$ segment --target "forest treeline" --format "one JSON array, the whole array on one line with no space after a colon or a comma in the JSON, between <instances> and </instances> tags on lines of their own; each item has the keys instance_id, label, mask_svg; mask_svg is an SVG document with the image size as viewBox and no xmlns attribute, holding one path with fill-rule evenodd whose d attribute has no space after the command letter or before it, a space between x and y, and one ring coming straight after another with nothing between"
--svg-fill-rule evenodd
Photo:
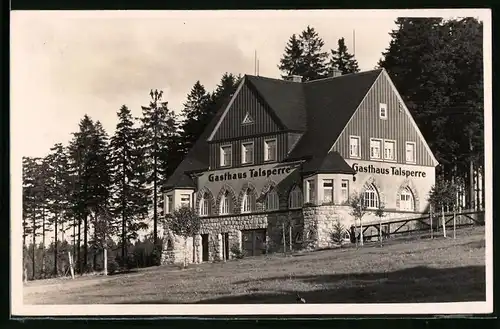
<instances>
[{"instance_id":1,"label":"forest treeline","mask_svg":"<svg viewBox=\"0 0 500 329\"><path fill-rule=\"evenodd\" d=\"M69 143L56 143L45 158L23 157L23 240L25 273L29 279L40 278L67 274L68 252L73 253L77 272L99 271L102 267L102 252L106 247L111 258L137 266L151 266L160 262L163 241L159 233L163 216L162 186L196 141L219 108L233 95L242 75L225 72L214 90L209 92L199 80L194 83L181 110L176 112L171 109L161 90L152 90L145 94L145 102L140 117L133 117L130 109L125 104L117 110L117 123L115 132L110 136L99 121L86 115L80 121ZM484 147L482 23L472 18L445 20L434 18L399 18L391 34L391 41L377 65L387 70L440 164L437 169L440 178L462 183L469 206L476 207L472 203L477 181L484 180ZM340 38L335 49L325 50L324 41L313 27L309 26L300 33L292 35L287 42L282 56L277 64L284 78L290 75L301 75L306 82L327 77L335 68L345 74L359 72L359 65L353 54L349 53L344 38ZM139 231L149 231L149 235L139 239Z\"/></svg>"}]
</instances>

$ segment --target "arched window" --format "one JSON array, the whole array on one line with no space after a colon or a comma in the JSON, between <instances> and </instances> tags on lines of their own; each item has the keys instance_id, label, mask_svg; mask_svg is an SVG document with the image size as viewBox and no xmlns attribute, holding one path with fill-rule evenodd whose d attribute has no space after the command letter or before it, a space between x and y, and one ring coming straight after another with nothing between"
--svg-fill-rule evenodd
<instances>
[{"instance_id":1,"label":"arched window","mask_svg":"<svg viewBox=\"0 0 500 329\"><path fill-rule=\"evenodd\" d=\"M414 200L413 194L409 188L405 187L402 191L400 195L400 210L411 211L415 211Z\"/></svg>"},{"instance_id":2,"label":"arched window","mask_svg":"<svg viewBox=\"0 0 500 329\"><path fill-rule=\"evenodd\" d=\"M248 213L254 211L256 202L254 193L252 193L251 189L247 188L244 192L242 200L241 209L241 213Z\"/></svg>"},{"instance_id":3,"label":"arched window","mask_svg":"<svg viewBox=\"0 0 500 329\"><path fill-rule=\"evenodd\" d=\"M266 210L278 210L279 208L279 196L277 192L273 187L267 194L266 198L265 207Z\"/></svg>"},{"instance_id":4,"label":"arched window","mask_svg":"<svg viewBox=\"0 0 500 329\"><path fill-rule=\"evenodd\" d=\"M374 185L372 184L365 189L363 196L364 205L368 208L374 209L378 208L379 204L379 196L377 191Z\"/></svg>"},{"instance_id":5,"label":"arched window","mask_svg":"<svg viewBox=\"0 0 500 329\"><path fill-rule=\"evenodd\" d=\"M295 186L291 191L289 195L289 208L292 209L301 208L303 204L303 198L302 193L299 187L297 186Z\"/></svg>"},{"instance_id":6,"label":"arched window","mask_svg":"<svg viewBox=\"0 0 500 329\"><path fill-rule=\"evenodd\" d=\"M202 216L208 216L210 213L210 202L208 193L204 193L200 201L199 206L199 215Z\"/></svg>"},{"instance_id":7,"label":"arched window","mask_svg":"<svg viewBox=\"0 0 500 329\"><path fill-rule=\"evenodd\" d=\"M220 200L219 213L220 215L224 215L232 213L232 203L231 196L229 192L230 191L225 191Z\"/></svg>"}]
</instances>

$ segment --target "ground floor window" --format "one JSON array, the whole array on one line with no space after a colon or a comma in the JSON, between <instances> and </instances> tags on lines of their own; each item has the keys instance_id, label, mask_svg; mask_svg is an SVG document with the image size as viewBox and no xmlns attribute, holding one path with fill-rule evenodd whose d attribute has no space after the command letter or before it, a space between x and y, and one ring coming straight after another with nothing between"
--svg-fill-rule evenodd
<instances>
[{"instance_id":1,"label":"ground floor window","mask_svg":"<svg viewBox=\"0 0 500 329\"><path fill-rule=\"evenodd\" d=\"M415 209L414 204L414 200L413 195L411 191L407 186L401 193L400 196L400 209L403 210L410 211L414 211Z\"/></svg>"},{"instance_id":2,"label":"ground floor window","mask_svg":"<svg viewBox=\"0 0 500 329\"><path fill-rule=\"evenodd\" d=\"M303 198L302 193L299 187L297 186L295 186L291 191L289 197L289 208L292 209L301 208L303 204Z\"/></svg>"},{"instance_id":3,"label":"ground floor window","mask_svg":"<svg viewBox=\"0 0 500 329\"><path fill-rule=\"evenodd\" d=\"M265 206L266 210L278 210L279 208L279 196L276 190L275 189L271 189L268 193L266 197L266 201Z\"/></svg>"},{"instance_id":4,"label":"ground floor window","mask_svg":"<svg viewBox=\"0 0 500 329\"><path fill-rule=\"evenodd\" d=\"M250 189L248 189L244 192L242 200L241 212L244 213L248 213L254 211L256 202L255 195Z\"/></svg>"},{"instance_id":5,"label":"ground floor window","mask_svg":"<svg viewBox=\"0 0 500 329\"><path fill-rule=\"evenodd\" d=\"M230 214L232 212L232 208L231 197L228 190L222 196L220 201L219 212L222 215Z\"/></svg>"},{"instance_id":6,"label":"ground floor window","mask_svg":"<svg viewBox=\"0 0 500 329\"><path fill-rule=\"evenodd\" d=\"M371 209L378 208L379 204L379 196L377 191L374 185L372 184L368 186L367 186L363 194L363 201L366 207Z\"/></svg>"},{"instance_id":7,"label":"ground floor window","mask_svg":"<svg viewBox=\"0 0 500 329\"><path fill-rule=\"evenodd\" d=\"M207 193L205 193L202 197L200 201L199 208L199 215L202 216L208 216L210 213L209 201L209 197Z\"/></svg>"}]
</instances>

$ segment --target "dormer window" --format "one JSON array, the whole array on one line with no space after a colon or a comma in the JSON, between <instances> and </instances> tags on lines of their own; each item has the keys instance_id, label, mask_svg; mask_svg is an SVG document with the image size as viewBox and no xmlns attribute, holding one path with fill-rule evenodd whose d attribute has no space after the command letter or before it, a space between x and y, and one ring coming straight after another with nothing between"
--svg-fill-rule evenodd
<instances>
[{"instance_id":1,"label":"dormer window","mask_svg":"<svg viewBox=\"0 0 500 329\"><path fill-rule=\"evenodd\" d=\"M379 115L380 119L387 119L388 115L387 110L387 104L383 103L380 103L379 106Z\"/></svg>"},{"instance_id":2,"label":"dormer window","mask_svg":"<svg viewBox=\"0 0 500 329\"><path fill-rule=\"evenodd\" d=\"M232 146L230 145L224 145L226 146L221 146L220 151L220 166L223 167L227 167L231 166L232 152Z\"/></svg>"},{"instance_id":3,"label":"dormer window","mask_svg":"<svg viewBox=\"0 0 500 329\"><path fill-rule=\"evenodd\" d=\"M264 161L276 161L277 157L277 146L276 139L269 139L264 141Z\"/></svg>"}]
</instances>

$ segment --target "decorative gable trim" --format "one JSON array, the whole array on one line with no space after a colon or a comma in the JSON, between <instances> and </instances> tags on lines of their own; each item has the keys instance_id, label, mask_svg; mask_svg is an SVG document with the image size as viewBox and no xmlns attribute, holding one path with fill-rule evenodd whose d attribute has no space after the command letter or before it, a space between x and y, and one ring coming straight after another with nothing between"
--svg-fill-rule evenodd
<instances>
[{"instance_id":1,"label":"decorative gable trim","mask_svg":"<svg viewBox=\"0 0 500 329\"><path fill-rule=\"evenodd\" d=\"M207 140L208 141L212 141L212 140L226 116L235 100L242 88L245 83L246 77L247 76L244 76L241 81L238 87L227 106L226 107L222 115Z\"/></svg>"},{"instance_id":2,"label":"decorative gable trim","mask_svg":"<svg viewBox=\"0 0 500 329\"><path fill-rule=\"evenodd\" d=\"M381 70L388 81L391 87L395 93L399 103L400 110L402 109L406 114L409 118L410 122L420 138L425 148L429 154L436 167L439 163L435 157L428 144L417 125L402 98L400 94L394 84L392 80L385 69Z\"/></svg>"},{"instance_id":3,"label":"decorative gable trim","mask_svg":"<svg viewBox=\"0 0 500 329\"><path fill-rule=\"evenodd\" d=\"M254 123L254 121L252 117L250 116L249 112L247 112L242 122L242 125L245 125Z\"/></svg>"}]
</instances>

